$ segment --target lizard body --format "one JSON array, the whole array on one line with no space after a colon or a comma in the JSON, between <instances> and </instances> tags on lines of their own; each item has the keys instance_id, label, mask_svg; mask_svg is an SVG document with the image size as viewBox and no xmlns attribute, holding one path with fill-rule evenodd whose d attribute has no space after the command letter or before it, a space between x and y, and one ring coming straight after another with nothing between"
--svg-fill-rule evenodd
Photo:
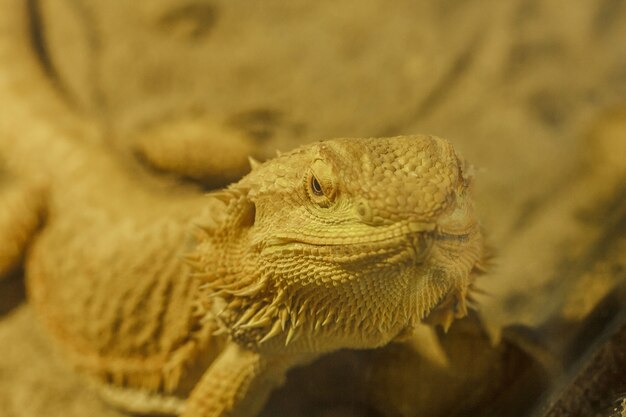
<instances>
[{"instance_id":1,"label":"lizard body","mask_svg":"<svg viewBox=\"0 0 626 417\"><path fill-rule=\"evenodd\" d=\"M0 37L0 57L15 64L0 71L0 89L8 104L0 120L0 154L5 160L8 182L0 194L1 273L24 260L29 295L43 322L72 363L96 382L104 396L117 405L134 412L182 414L187 417L252 416L261 408L273 388L281 383L287 370L338 348L374 348L404 337L425 320L447 326L453 318L465 315L467 293L483 258L483 242L470 197L470 174L447 141L430 136L334 140L308 145L256 166L251 173L224 190L206 194L154 181L129 169L97 141L98 129L66 110L27 56L21 19L0 18L4 33L19 35ZM11 1L3 0L2 7L11 7Z\"/></svg>"},{"instance_id":2,"label":"lizard body","mask_svg":"<svg viewBox=\"0 0 626 417\"><path fill-rule=\"evenodd\" d=\"M272 387L281 383L287 369L339 348L370 348L381 346L417 326L427 316L445 315L440 321L447 324L454 316L464 316L466 293L482 254L482 240L467 197L467 182L462 166L448 143L435 137L411 137L331 140L305 147L263 164L224 191L203 195L142 187L122 170L99 170L116 166L105 154L83 149L73 156L85 159L84 173L62 192L49 191L46 220L27 257L26 270L30 297L49 329L77 367L105 385L105 392L114 393L113 387L146 393L164 402L191 395L184 412L191 416L252 415L260 408ZM110 396L135 411L163 411L164 406L127 403L123 396ZM228 336L213 336L217 329Z\"/></svg>"}]
</instances>

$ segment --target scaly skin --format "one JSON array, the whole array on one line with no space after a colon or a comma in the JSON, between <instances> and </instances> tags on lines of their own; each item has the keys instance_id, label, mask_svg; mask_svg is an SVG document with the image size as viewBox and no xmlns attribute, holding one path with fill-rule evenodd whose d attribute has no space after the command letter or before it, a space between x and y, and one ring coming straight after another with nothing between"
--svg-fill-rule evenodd
<instances>
[{"instance_id":1,"label":"scaly skin","mask_svg":"<svg viewBox=\"0 0 626 417\"><path fill-rule=\"evenodd\" d=\"M206 195L159 183L128 168L98 142L99 130L85 118L76 117L64 107L28 53L26 29L12 0L2 0L0 14L0 61L13 64L0 66L0 91L7 104L0 119L0 152L11 175L0 190L1 274L24 259L30 299L64 354L91 380L109 401L128 410L145 413L162 412L194 417L255 415L289 368L307 362L324 353L342 348L371 349L408 336L423 322L447 324L466 313L465 299L483 257L483 243L470 199L470 179L465 165L445 140L424 136L371 139L338 139L306 146L255 167L251 173L226 189Z\"/></svg>"},{"instance_id":2,"label":"scaly skin","mask_svg":"<svg viewBox=\"0 0 626 417\"><path fill-rule=\"evenodd\" d=\"M348 139L328 141L304 147L261 165L229 189L206 196L185 195L173 196L160 191L147 191L121 172L96 169L109 167L105 158L85 148L75 151L88 162L75 167L83 172L66 191L51 198L48 220L29 254L26 267L30 295L41 316L75 364L98 381L109 384L102 391L120 405L139 412L183 410L173 397L184 398L191 389L183 416L252 416L260 409L272 387L280 384L287 369L339 348L374 348L409 332L438 306L444 322L465 314L465 296L482 253L482 242L467 194L467 179L449 143L432 137L416 136L382 139ZM211 337L218 328L228 337ZM206 370L199 380L197 370Z\"/></svg>"}]
</instances>

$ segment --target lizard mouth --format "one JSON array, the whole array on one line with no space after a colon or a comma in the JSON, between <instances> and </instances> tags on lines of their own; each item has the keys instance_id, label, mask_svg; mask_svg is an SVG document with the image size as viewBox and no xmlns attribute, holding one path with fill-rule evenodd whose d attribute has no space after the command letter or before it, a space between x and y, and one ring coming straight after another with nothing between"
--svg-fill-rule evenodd
<instances>
[{"instance_id":1,"label":"lizard mouth","mask_svg":"<svg viewBox=\"0 0 626 417\"><path fill-rule=\"evenodd\" d=\"M264 242L264 248L269 249L276 247L286 247L295 244L317 247L352 246L370 245L380 243L394 242L406 236L421 234L434 229L434 225L423 223L413 223L411 224L399 224L383 228L378 228L362 226L360 232L348 236L344 230L333 231L330 227L326 233L309 234L303 233L288 233L277 235Z\"/></svg>"},{"instance_id":2,"label":"lizard mouth","mask_svg":"<svg viewBox=\"0 0 626 417\"><path fill-rule=\"evenodd\" d=\"M450 233L439 230L434 224L414 223L394 226L380 230L372 230L367 233L361 233L350 236L345 236L290 234L279 235L265 241L260 245L262 255L274 252L313 250L317 252L331 251L335 252L345 250L349 253L355 252L359 249L367 249L366 252L372 253L373 247L376 251L392 248L401 248L412 247L416 253L424 252L429 242L438 241L456 241L463 242L469 239L470 233Z\"/></svg>"}]
</instances>

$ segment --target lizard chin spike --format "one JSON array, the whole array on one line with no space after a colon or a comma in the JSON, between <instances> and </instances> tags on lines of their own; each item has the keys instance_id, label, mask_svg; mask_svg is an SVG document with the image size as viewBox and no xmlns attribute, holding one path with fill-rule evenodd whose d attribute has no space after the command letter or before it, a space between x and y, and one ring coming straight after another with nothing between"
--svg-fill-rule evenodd
<instances>
[{"instance_id":1,"label":"lizard chin spike","mask_svg":"<svg viewBox=\"0 0 626 417\"><path fill-rule=\"evenodd\" d=\"M291 326L289 330L285 341L285 346L286 346L293 341L294 341L300 336L301 332L297 331L295 328L295 326Z\"/></svg>"},{"instance_id":2,"label":"lizard chin spike","mask_svg":"<svg viewBox=\"0 0 626 417\"><path fill-rule=\"evenodd\" d=\"M282 332L280 320L276 320L273 325L269 332L261 339L260 339L259 343L263 343L267 341Z\"/></svg>"}]
</instances>

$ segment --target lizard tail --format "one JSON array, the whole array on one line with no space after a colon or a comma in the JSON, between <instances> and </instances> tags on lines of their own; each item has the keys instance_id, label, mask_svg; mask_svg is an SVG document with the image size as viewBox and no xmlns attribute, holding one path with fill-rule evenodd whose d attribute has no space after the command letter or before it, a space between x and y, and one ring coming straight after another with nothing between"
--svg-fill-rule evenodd
<instances>
[{"instance_id":1,"label":"lizard tail","mask_svg":"<svg viewBox=\"0 0 626 417\"><path fill-rule=\"evenodd\" d=\"M32 237L38 229L46 209L46 191L55 178L68 171L72 165L72 155L76 155L75 138L94 135L96 129L74 115L55 89L54 85L38 59L31 29L29 6L34 2L21 0L0 0L0 278L17 265Z\"/></svg>"}]
</instances>

